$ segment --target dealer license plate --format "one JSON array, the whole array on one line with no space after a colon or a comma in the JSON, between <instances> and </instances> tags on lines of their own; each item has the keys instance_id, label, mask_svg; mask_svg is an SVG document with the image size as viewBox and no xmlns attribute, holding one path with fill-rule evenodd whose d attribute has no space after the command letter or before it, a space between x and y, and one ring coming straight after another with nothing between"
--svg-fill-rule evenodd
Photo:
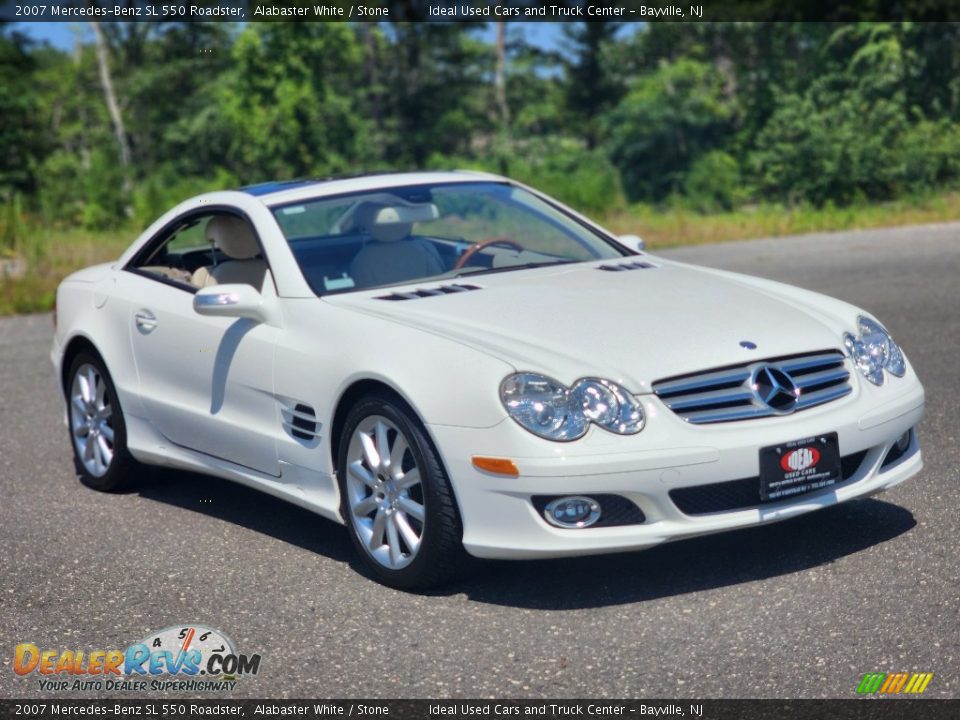
<instances>
[{"instance_id":1,"label":"dealer license plate","mask_svg":"<svg viewBox=\"0 0 960 720\"><path fill-rule=\"evenodd\" d=\"M760 494L763 501L779 501L834 485L841 479L841 465L837 433L829 433L760 449Z\"/></svg>"}]
</instances>

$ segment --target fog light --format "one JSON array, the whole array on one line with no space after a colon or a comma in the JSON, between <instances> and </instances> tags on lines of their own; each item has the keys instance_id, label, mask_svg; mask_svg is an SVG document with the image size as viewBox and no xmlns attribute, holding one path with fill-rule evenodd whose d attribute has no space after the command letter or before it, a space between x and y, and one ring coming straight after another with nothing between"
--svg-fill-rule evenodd
<instances>
[{"instance_id":1,"label":"fog light","mask_svg":"<svg viewBox=\"0 0 960 720\"><path fill-rule=\"evenodd\" d=\"M899 437L896 442L896 448L901 454L906 451L910 443L911 437L911 431L909 430Z\"/></svg>"},{"instance_id":2,"label":"fog light","mask_svg":"<svg viewBox=\"0 0 960 720\"><path fill-rule=\"evenodd\" d=\"M599 503L591 498L582 496L569 496L555 499L546 505L544 512L544 516L548 523L561 528L584 528L593 525L600 519L601 511Z\"/></svg>"}]
</instances>

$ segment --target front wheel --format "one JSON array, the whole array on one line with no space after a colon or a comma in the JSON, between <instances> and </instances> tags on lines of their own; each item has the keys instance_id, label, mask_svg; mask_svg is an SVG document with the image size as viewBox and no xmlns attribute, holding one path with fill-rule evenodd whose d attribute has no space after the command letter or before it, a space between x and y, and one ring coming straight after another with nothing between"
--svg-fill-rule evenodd
<instances>
[{"instance_id":1,"label":"front wheel","mask_svg":"<svg viewBox=\"0 0 960 720\"><path fill-rule=\"evenodd\" d=\"M377 579L385 584L404 589L424 588L448 582L463 570L467 556L462 546L462 528L451 486L437 454L419 421L404 404L385 396L369 396L355 405L347 416L339 442L338 475L342 500L342 512L359 555Z\"/></svg>"},{"instance_id":2,"label":"front wheel","mask_svg":"<svg viewBox=\"0 0 960 720\"><path fill-rule=\"evenodd\" d=\"M120 488L128 479L136 463L127 451L125 423L114 385L101 359L92 353L80 352L70 366L67 386L68 422L77 471L83 483L97 490L108 491Z\"/></svg>"}]
</instances>

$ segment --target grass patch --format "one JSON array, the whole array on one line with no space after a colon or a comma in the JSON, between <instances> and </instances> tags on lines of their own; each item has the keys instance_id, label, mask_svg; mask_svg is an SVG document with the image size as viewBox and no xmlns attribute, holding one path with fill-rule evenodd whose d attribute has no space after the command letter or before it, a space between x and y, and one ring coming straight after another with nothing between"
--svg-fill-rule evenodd
<instances>
[{"instance_id":1,"label":"grass patch","mask_svg":"<svg viewBox=\"0 0 960 720\"><path fill-rule=\"evenodd\" d=\"M625 210L599 217L600 223L615 233L632 233L640 235L651 249L818 232L876 228L952 221L960 219L960 191L873 205L816 208L808 207L786 208L773 205L762 205L714 214L703 214L682 208L666 209L637 205Z\"/></svg>"},{"instance_id":2,"label":"grass patch","mask_svg":"<svg viewBox=\"0 0 960 720\"><path fill-rule=\"evenodd\" d=\"M783 208L778 206L764 205L716 214L703 214L681 208L656 208L640 205L598 217L602 225L617 233L635 233L644 238L651 249L825 231L860 229L952 221L960 218L960 191L882 204L836 208ZM0 224L0 238L4 239L0 260L18 257L26 261L26 274L21 278L0 277L0 315L47 311L52 308L56 288L61 279L76 269L116 259L141 231L138 227L99 232L72 228L40 226L19 217L11 224L12 214L6 213Z\"/></svg>"},{"instance_id":3,"label":"grass patch","mask_svg":"<svg viewBox=\"0 0 960 720\"><path fill-rule=\"evenodd\" d=\"M10 253L26 260L26 274L18 278L0 276L0 315L49 311L53 306L56 288L62 278L79 268L116 259L138 234L138 229L99 232L68 228L45 227L26 222L19 225L16 241Z\"/></svg>"}]
</instances>

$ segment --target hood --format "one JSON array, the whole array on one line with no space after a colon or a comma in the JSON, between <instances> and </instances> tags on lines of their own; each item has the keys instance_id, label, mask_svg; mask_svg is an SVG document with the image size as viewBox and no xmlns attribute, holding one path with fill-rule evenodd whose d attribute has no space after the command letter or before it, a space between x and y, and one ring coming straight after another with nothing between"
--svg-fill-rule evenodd
<instances>
[{"instance_id":1,"label":"hood","mask_svg":"<svg viewBox=\"0 0 960 720\"><path fill-rule=\"evenodd\" d=\"M663 378L722 366L842 346L840 331L818 308L805 306L801 299L807 292L798 290L793 298L752 284L747 279L650 257L650 267L617 271L600 269L622 261L597 262L508 272L333 296L323 298L334 305L415 327L468 345L507 361L518 370L540 372L568 384L583 376L602 376L619 382L635 393L651 392L652 383ZM401 300L387 300L383 297L455 283L474 286L475 290ZM754 342L756 350L743 349L741 341ZM624 258L628 264L638 258Z\"/></svg>"}]
</instances>

